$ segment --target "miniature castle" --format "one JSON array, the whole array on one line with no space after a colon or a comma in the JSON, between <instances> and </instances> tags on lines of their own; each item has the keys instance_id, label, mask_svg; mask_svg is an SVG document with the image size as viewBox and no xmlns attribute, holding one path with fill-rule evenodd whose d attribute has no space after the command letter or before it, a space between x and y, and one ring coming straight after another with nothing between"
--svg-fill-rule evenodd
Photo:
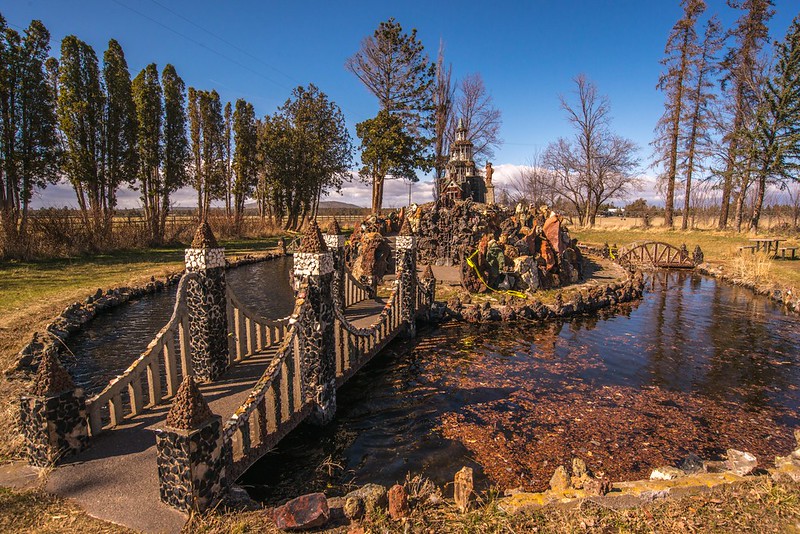
<instances>
[{"instance_id":1,"label":"miniature castle","mask_svg":"<svg viewBox=\"0 0 800 534\"><path fill-rule=\"evenodd\" d=\"M450 206L455 200L465 200L470 199L475 202L494 204L494 187L491 181L493 171L491 163L487 163L485 177L479 175L473 157L474 144L467 138L467 129L463 123L463 119L459 119L456 131L456 138L452 146L450 159L446 166L446 172L439 189L443 203Z\"/></svg>"}]
</instances>

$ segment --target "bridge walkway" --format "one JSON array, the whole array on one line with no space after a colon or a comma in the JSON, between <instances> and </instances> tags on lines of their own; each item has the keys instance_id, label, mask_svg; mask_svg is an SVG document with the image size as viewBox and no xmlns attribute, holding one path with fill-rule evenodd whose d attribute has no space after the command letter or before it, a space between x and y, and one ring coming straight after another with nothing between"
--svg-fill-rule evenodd
<instances>
[{"instance_id":1,"label":"bridge walkway","mask_svg":"<svg viewBox=\"0 0 800 534\"><path fill-rule=\"evenodd\" d=\"M92 516L145 532L179 532L187 519L186 515L160 501L154 430L161 427L171 404L167 402L123 422L112 431L104 432L92 440L91 447L76 457L69 459L48 475L46 490L62 497L74 500ZM267 368L278 348L273 347L241 362L230 368L223 377L212 383L198 384L213 413L226 417L237 409L246 399L254 384ZM363 328L369 326L385 305L384 299L369 299L348 307L344 314L356 327Z\"/></svg>"}]
</instances>

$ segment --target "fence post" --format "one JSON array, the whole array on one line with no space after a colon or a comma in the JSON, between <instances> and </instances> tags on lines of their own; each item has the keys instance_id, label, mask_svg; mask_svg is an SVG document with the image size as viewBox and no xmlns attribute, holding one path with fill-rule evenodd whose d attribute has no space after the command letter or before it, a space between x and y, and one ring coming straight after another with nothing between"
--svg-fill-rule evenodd
<instances>
[{"instance_id":1,"label":"fence post","mask_svg":"<svg viewBox=\"0 0 800 534\"><path fill-rule=\"evenodd\" d=\"M334 323L332 282L334 275L334 256L328 249L315 219L309 225L298 250L294 255L294 276L297 287L302 287L302 281L306 282L306 294L297 296L307 300L309 306L296 325L301 346L302 376L307 398L313 401L314 405L310 420L316 424L325 425L333 419L336 409Z\"/></svg>"},{"instance_id":2,"label":"fence post","mask_svg":"<svg viewBox=\"0 0 800 534\"><path fill-rule=\"evenodd\" d=\"M416 239L406 216L402 224L399 234L396 238L396 250L397 280L399 281L401 320L405 325L405 333L407 337L416 337L416 293L417 289L416 256Z\"/></svg>"},{"instance_id":3,"label":"fence post","mask_svg":"<svg viewBox=\"0 0 800 534\"><path fill-rule=\"evenodd\" d=\"M201 512L215 505L227 490L227 457L224 453L221 431L221 417L213 414L191 376L187 374L178 390L165 422L165 428L155 430L160 499L164 502L185 512Z\"/></svg>"},{"instance_id":4,"label":"fence post","mask_svg":"<svg viewBox=\"0 0 800 534\"><path fill-rule=\"evenodd\" d=\"M190 248L185 251L186 271L198 273L198 278L189 281L187 289L187 303L190 320L190 342L194 375L202 381L213 381L226 371L229 365L228 332L224 248L219 247L208 223L203 221L198 228Z\"/></svg>"},{"instance_id":5,"label":"fence post","mask_svg":"<svg viewBox=\"0 0 800 534\"><path fill-rule=\"evenodd\" d=\"M333 279L333 294L335 301L339 303L343 310L346 303L344 298L345 282L345 260L344 255L345 235L343 234L336 218L334 217L327 229L326 233L323 237L328 249L332 252L334 272Z\"/></svg>"},{"instance_id":6,"label":"fence post","mask_svg":"<svg viewBox=\"0 0 800 534\"><path fill-rule=\"evenodd\" d=\"M20 400L20 427L25 440L25 454L30 464L41 467L51 466L64 456L77 453L88 447L89 441L84 391L80 388L76 388L70 376L58 361L57 355L48 350L43 354L33 385L32 395L22 396Z\"/></svg>"}]
</instances>

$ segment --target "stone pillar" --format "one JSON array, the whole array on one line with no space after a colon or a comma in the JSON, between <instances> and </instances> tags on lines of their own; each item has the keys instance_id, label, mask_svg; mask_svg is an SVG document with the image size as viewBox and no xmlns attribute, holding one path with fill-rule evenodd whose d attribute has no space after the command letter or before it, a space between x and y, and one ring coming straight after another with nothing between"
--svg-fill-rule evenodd
<instances>
[{"instance_id":1,"label":"stone pillar","mask_svg":"<svg viewBox=\"0 0 800 534\"><path fill-rule=\"evenodd\" d=\"M215 505L226 494L228 482L226 476L227 459L223 451L223 442L221 432L221 417L213 414L196 385L191 375L187 375L178 390L173 404L167 416L164 429L155 429L160 498L163 502L185 512L201 512Z\"/></svg>"},{"instance_id":2,"label":"stone pillar","mask_svg":"<svg viewBox=\"0 0 800 534\"><path fill-rule=\"evenodd\" d=\"M419 282L422 290L425 296L425 302L427 307L426 314L430 311L430 308L435 300L436 284L436 280L430 264L426 266Z\"/></svg>"},{"instance_id":3,"label":"stone pillar","mask_svg":"<svg viewBox=\"0 0 800 534\"><path fill-rule=\"evenodd\" d=\"M341 303L342 308L344 308L345 268L344 248L346 239L342 232L337 220L334 218L328 228L326 233L323 237L325 243L332 255L334 272L333 279L333 295L337 302Z\"/></svg>"},{"instance_id":4,"label":"stone pillar","mask_svg":"<svg viewBox=\"0 0 800 534\"><path fill-rule=\"evenodd\" d=\"M204 221L199 227L190 248L185 251L186 271L198 273L198 278L190 281L187 290L187 301L190 318L190 341L194 374L200 381L213 381L226 371L229 365L227 312L224 249L219 247L208 224Z\"/></svg>"},{"instance_id":5,"label":"stone pillar","mask_svg":"<svg viewBox=\"0 0 800 534\"><path fill-rule=\"evenodd\" d=\"M70 376L59 363L57 356L49 350L43 354L33 386L31 395L20 397L20 428L25 441L24 452L31 465L45 467L53 465L63 457L80 452L88 446L89 441L84 392L81 388L76 388Z\"/></svg>"},{"instance_id":6,"label":"stone pillar","mask_svg":"<svg viewBox=\"0 0 800 534\"><path fill-rule=\"evenodd\" d=\"M396 238L396 253L397 279L399 283L400 298L401 320L406 325L406 335L413 338L416 334L416 284L417 280L416 265L416 237L414 236L407 218L404 218L399 234Z\"/></svg>"},{"instance_id":7,"label":"stone pillar","mask_svg":"<svg viewBox=\"0 0 800 534\"><path fill-rule=\"evenodd\" d=\"M298 296L307 300L309 307L306 314L301 317L297 324L302 350L303 383L307 386L306 395L315 402L310 421L323 426L333 419L336 409L334 317L332 288L334 273L334 261L332 253L328 249L316 221L312 221L303 237L300 247L294 255L294 277L299 289L301 280L307 282L307 294Z\"/></svg>"}]
</instances>

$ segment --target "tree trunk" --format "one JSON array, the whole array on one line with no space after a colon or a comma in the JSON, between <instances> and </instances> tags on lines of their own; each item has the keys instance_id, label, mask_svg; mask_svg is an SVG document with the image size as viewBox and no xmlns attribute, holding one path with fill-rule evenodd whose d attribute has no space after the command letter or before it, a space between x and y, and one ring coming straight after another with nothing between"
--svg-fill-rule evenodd
<instances>
[{"instance_id":1,"label":"tree trunk","mask_svg":"<svg viewBox=\"0 0 800 534\"><path fill-rule=\"evenodd\" d=\"M767 164L763 164L758 177L756 198L754 204L753 213L750 221L749 228L752 232L757 232L765 195L766 182Z\"/></svg>"},{"instance_id":2,"label":"tree trunk","mask_svg":"<svg viewBox=\"0 0 800 534\"><path fill-rule=\"evenodd\" d=\"M382 208L383 192L385 176L379 176L375 175L373 178L372 201L372 213L375 215L379 215Z\"/></svg>"}]
</instances>

